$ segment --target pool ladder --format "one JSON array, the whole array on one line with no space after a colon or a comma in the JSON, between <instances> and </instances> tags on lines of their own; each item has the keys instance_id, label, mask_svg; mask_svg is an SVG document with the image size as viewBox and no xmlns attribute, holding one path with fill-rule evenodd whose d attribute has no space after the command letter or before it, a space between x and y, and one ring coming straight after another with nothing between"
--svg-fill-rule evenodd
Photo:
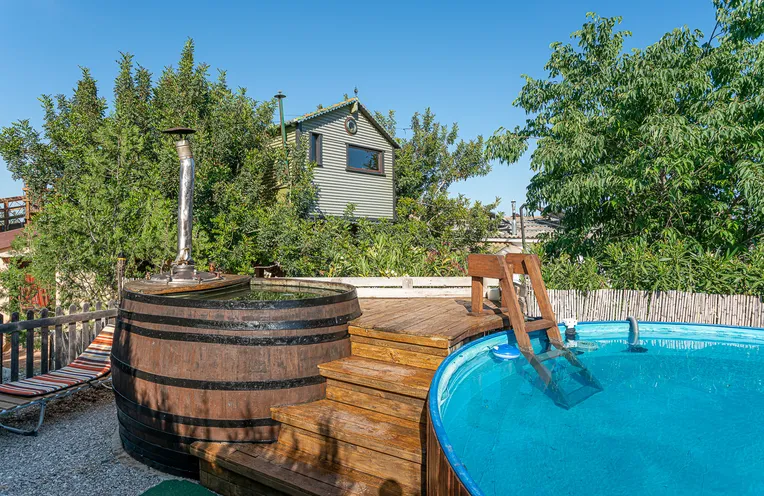
<instances>
[{"instance_id":1,"label":"pool ladder","mask_svg":"<svg viewBox=\"0 0 764 496\"><path fill-rule=\"evenodd\" d=\"M521 348L522 353L545 384L549 395L558 406L569 409L604 389L596 378L578 358L576 353L562 345L556 344L554 338L550 336L549 343L555 347L537 354L532 349L525 351ZM546 366L544 362L561 357L571 365L573 371L565 375L563 379L572 379L571 381L561 380L558 373ZM564 385L567 381L579 386L568 390ZM547 335L551 334L547 330Z\"/></svg>"},{"instance_id":2,"label":"pool ladder","mask_svg":"<svg viewBox=\"0 0 764 496\"><path fill-rule=\"evenodd\" d=\"M509 254L505 255L470 255L468 261L468 273L473 277L472 310L473 314L482 312L483 305L482 298L483 284L482 277L498 278L502 293L502 310L507 312L520 351L544 383L548 394L558 406L568 409L580 403L603 389L599 382L571 350L564 345L553 309L549 300L547 291L542 278L539 259L536 255L522 254ZM528 275L535 294L542 318L527 321L522 311L513 282L513 273ZM547 367L546 362L556 359L565 359L575 371L564 378L571 378L582 387L567 391L560 377ZM535 354L528 332L539 331L545 334L547 343L542 353Z\"/></svg>"}]
</instances>

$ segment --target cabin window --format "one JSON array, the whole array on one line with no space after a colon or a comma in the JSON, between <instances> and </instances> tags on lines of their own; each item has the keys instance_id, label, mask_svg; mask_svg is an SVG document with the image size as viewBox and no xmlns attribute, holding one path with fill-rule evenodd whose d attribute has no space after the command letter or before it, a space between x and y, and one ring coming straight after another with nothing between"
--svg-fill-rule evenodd
<instances>
[{"instance_id":1,"label":"cabin window","mask_svg":"<svg viewBox=\"0 0 764 496\"><path fill-rule=\"evenodd\" d=\"M309 160L316 163L318 166L322 166L322 135L318 133L310 133L310 149Z\"/></svg>"},{"instance_id":2,"label":"cabin window","mask_svg":"<svg viewBox=\"0 0 764 496\"><path fill-rule=\"evenodd\" d=\"M383 151L371 149L353 145L347 145L347 168L350 170L381 174L384 172L383 167Z\"/></svg>"}]
</instances>

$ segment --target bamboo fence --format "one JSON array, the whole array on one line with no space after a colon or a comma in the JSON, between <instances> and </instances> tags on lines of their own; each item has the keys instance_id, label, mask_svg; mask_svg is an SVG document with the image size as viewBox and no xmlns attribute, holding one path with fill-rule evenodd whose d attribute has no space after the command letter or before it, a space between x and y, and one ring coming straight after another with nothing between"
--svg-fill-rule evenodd
<instances>
[{"instance_id":1,"label":"bamboo fence","mask_svg":"<svg viewBox=\"0 0 764 496\"><path fill-rule=\"evenodd\" d=\"M548 290L549 296L558 320L572 317L580 321L623 320L630 315L643 321L674 322L684 322L759 327L764 327L764 306L761 299L756 296L691 293L676 291L646 291L605 289L586 292L570 290ZM539 309L534 295L531 291L528 297L527 314L531 317L540 317Z\"/></svg>"}]
</instances>

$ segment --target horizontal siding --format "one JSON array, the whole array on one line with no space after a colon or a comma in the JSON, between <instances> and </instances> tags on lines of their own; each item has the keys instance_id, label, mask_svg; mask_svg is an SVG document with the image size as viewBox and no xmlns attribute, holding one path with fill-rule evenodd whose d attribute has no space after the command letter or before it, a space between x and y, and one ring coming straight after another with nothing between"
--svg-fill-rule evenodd
<instances>
[{"instance_id":1,"label":"horizontal siding","mask_svg":"<svg viewBox=\"0 0 764 496\"><path fill-rule=\"evenodd\" d=\"M277 137L272 140L268 145L268 148L280 147L284 145L283 144L280 128ZM287 143L292 143L296 142L295 130L293 126L291 129L289 128L286 129Z\"/></svg>"},{"instance_id":2,"label":"horizontal siding","mask_svg":"<svg viewBox=\"0 0 764 496\"><path fill-rule=\"evenodd\" d=\"M394 213L393 164L393 147L377 130L371 122L359 112L356 116L358 131L353 137L344 130L344 122L350 111L348 106L309 120L302 123L302 133L316 132L323 134L322 166L315 169L314 180L319 189L318 211L325 215L342 215L347 205L353 202L356 206L355 213L359 217L382 218L392 218ZM346 144L364 146L384 151L384 176L359 173L346 170Z\"/></svg>"}]
</instances>

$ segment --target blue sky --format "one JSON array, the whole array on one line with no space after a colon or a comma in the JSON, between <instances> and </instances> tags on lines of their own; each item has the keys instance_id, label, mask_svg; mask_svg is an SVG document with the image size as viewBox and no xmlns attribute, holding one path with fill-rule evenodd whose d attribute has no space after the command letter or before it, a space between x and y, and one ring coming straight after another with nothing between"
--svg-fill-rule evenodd
<instances>
[{"instance_id":1,"label":"blue sky","mask_svg":"<svg viewBox=\"0 0 764 496\"><path fill-rule=\"evenodd\" d=\"M522 85L521 74L542 76L551 41L569 41L569 34L580 27L588 10L603 16L622 15L622 28L634 32L626 48L647 46L671 29L685 25L710 33L714 23L712 0L645 0L635 1L561 0L474 2L316 2L179 2L40 2L0 2L0 127L26 117L39 127L43 116L37 98L42 94L71 93L83 66L92 69L102 95L110 97L120 51L134 53L136 61L158 75L165 66L176 64L186 37L195 39L197 60L227 70L230 85L246 87L250 96L262 100L283 89L288 118L338 101L357 86L361 100L371 110L396 109L400 135L405 136L411 114L430 106L442 122L458 122L462 137L488 136L501 126L512 128L525 120L524 112L511 106ZM485 202L501 197L503 211L510 211L510 199L522 203L531 173L529 153L512 166L496 164L491 174L455 185L451 190ZM20 194L22 185L14 182L0 160L0 197Z\"/></svg>"}]
</instances>

